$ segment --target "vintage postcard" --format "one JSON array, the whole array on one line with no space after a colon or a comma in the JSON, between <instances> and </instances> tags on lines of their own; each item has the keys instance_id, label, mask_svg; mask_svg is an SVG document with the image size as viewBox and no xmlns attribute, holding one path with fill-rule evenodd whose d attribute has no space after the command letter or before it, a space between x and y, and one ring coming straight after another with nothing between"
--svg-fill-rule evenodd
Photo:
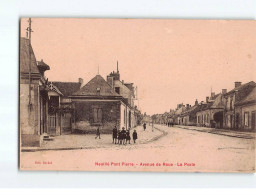
<instances>
[{"instance_id":1,"label":"vintage postcard","mask_svg":"<svg viewBox=\"0 0 256 195\"><path fill-rule=\"evenodd\" d=\"M19 52L19 130L20 136L19 159L20 170L100 171L135 171L168 172L255 172L256 86L255 80L256 54L256 22L251 20L181 20L157 19L97 19L75 18L21 18L20 23Z\"/></svg>"}]
</instances>

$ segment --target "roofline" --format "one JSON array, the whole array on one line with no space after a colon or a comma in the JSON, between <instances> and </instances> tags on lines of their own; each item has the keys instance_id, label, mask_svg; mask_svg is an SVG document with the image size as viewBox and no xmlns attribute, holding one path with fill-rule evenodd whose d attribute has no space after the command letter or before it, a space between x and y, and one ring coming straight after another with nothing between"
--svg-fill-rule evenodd
<instances>
[{"instance_id":1,"label":"roofline","mask_svg":"<svg viewBox=\"0 0 256 195\"><path fill-rule=\"evenodd\" d=\"M249 101L241 102L235 103L235 106L241 106L245 105L252 104L256 103L256 100L251 100Z\"/></svg>"},{"instance_id":2,"label":"roofline","mask_svg":"<svg viewBox=\"0 0 256 195\"><path fill-rule=\"evenodd\" d=\"M81 99L79 98L88 99L93 99L91 98L96 99L118 99L122 100L122 97L120 96L110 96L96 95L72 95L67 97L70 97L68 98L79 99L77 98Z\"/></svg>"}]
</instances>

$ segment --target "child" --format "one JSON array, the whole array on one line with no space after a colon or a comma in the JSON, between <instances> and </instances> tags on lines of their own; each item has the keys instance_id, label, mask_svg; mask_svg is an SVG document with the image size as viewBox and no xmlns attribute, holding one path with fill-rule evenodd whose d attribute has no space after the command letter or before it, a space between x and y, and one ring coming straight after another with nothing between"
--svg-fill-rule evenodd
<instances>
[{"instance_id":1,"label":"child","mask_svg":"<svg viewBox=\"0 0 256 195\"><path fill-rule=\"evenodd\" d=\"M135 131L134 129L133 136L133 140L135 144L136 142L137 137L138 139L137 134L136 129Z\"/></svg>"}]
</instances>

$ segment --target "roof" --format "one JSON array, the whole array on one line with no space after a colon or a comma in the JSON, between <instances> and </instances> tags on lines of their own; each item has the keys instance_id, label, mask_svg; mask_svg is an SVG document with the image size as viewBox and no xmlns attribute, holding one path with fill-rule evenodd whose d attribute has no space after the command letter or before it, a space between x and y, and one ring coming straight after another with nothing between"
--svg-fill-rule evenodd
<instances>
[{"instance_id":1,"label":"roof","mask_svg":"<svg viewBox=\"0 0 256 195\"><path fill-rule=\"evenodd\" d=\"M71 95L79 90L81 86L81 83L77 82L50 82L55 86L56 86L61 93L66 97L67 97Z\"/></svg>"},{"instance_id":2,"label":"roof","mask_svg":"<svg viewBox=\"0 0 256 195\"><path fill-rule=\"evenodd\" d=\"M228 92L229 93L224 94L224 96L227 96L236 92L236 97L235 99L236 103L240 101L246 97L253 89L255 86L256 88L256 83L254 81L250 81L250 82L244 84L239 86L240 87L237 87Z\"/></svg>"},{"instance_id":3,"label":"roof","mask_svg":"<svg viewBox=\"0 0 256 195\"><path fill-rule=\"evenodd\" d=\"M249 94L249 95L245 97L245 98L235 104L238 105L242 105L251 103L255 103L256 101L256 87L254 88L253 89Z\"/></svg>"},{"instance_id":4,"label":"roof","mask_svg":"<svg viewBox=\"0 0 256 195\"><path fill-rule=\"evenodd\" d=\"M224 108L224 104L222 100L222 94L217 94L212 105L211 104L211 108Z\"/></svg>"},{"instance_id":5,"label":"roof","mask_svg":"<svg viewBox=\"0 0 256 195\"><path fill-rule=\"evenodd\" d=\"M199 106L201 105L195 105L193 106L188 108L188 109L181 113L182 116L189 115L197 114L195 113L198 112L201 107Z\"/></svg>"},{"instance_id":6,"label":"roof","mask_svg":"<svg viewBox=\"0 0 256 195\"><path fill-rule=\"evenodd\" d=\"M20 40L20 72L25 73L29 73L29 62L30 64L29 50L30 48L31 60L31 73L39 73L39 71L37 65L36 59L34 54L33 49L29 43L29 40L23 37L21 37Z\"/></svg>"},{"instance_id":7,"label":"roof","mask_svg":"<svg viewBox=\"0 0 256 195\"><path fill-rule=\"evenodd\" d=\"M175 115L179 115L186 109L185 106L182 106L175 111Z\"/></svg>"},{"instance_id":8,"label":"roof","mask_svg":"<svg viewBox=\"0 0 256 195\"><path fill-rule=\"evenodd\" d=\"M100 96L117 96L121 97L120 95L115 92L112 88L104 79L101 75L97 75L92 79L84 86L78 91L73 94L73 95L82 96L97 96L99 95L97 91L98 87L100 90Z\"/></svg>"}]
</instances>

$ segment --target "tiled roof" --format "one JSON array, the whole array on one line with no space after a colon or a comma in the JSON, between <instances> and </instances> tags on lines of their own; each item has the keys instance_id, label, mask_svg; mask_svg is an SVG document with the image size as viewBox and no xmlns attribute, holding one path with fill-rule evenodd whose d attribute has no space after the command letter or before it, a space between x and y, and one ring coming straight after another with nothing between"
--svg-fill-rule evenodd
<instances>
[{"instance_id":1,"label":"tiled roof","mask_svg":"<svg viewBox=\"0 0 256 195\"><path fill-rule=\"evenodd\" d=\"M224 96L227 96L231 94L236 92L236 97L235 99L236 103L240 101L246 97L253 89L255 86L256 88L256 83L254 81L250 81L250 82L244 84L240 86L235 88L228 92L229 93L224 94Z\"/></svg>"},{"instance_id":2,"label":"tiled roof","mask_svg":"<svg viewBox=\"0 0 256 195\"><path fill-rule=\"evenodd\" d=\"M236 103L236 105L241 105L249 103L255 103L256 101L256 87L254 88L253 89L249 95L247 96L242 100Z\"/></svg>"},{"instance_id":3,"label":"tiled roof","mask_svg":"<svg viewBox=\"0 0 256 195\"><path fill-rule=\"evenodd\" d=\"M66 97L67 97L71 95L79 90L81 86L81 83L77 82L51 82L53 85L57 87L62 94Z\"/></svg>"},{"instance_id":4,"label":"tiled roof","mask_svg":"<svg viewBox=\"0 0 256 195\"><path fill-rule=\"evenodd\" d=\"M198 112L200 108L200 106L199 105L195 105L191 107L190 107L181 114L181 115L185 116L183 115L192 115L197 113L195 112Z\"/></svg>"},{"instance_id":5,"label":"tiled roof","mask_svg":"<svg viewBox=\"0 0 256 195\"><path fill-rule=\"evenodd\" d=\"M21 37L20 40L20 72L25 73L29 73L29 49L30 47L31 55L31 73L39 73L39 71L37 65L35 56L33 50L31 46L29 46L29 40L23 37Z\"/></svg>"},{"instance_id":6,"label":"tiled roof","mask_svg":"<svg viewBox=\"0 0 256 195\"><path fill-rule=\"evenodd\" d=\"M111 87L104 79L101 75L97 75L92 79L84 86L78 91L73 94L73 95L86 96L97 96L99 95L97 91L98 87L100 90L100 96L121 96L114 91Z\"/></svg>"}]
</instances>

